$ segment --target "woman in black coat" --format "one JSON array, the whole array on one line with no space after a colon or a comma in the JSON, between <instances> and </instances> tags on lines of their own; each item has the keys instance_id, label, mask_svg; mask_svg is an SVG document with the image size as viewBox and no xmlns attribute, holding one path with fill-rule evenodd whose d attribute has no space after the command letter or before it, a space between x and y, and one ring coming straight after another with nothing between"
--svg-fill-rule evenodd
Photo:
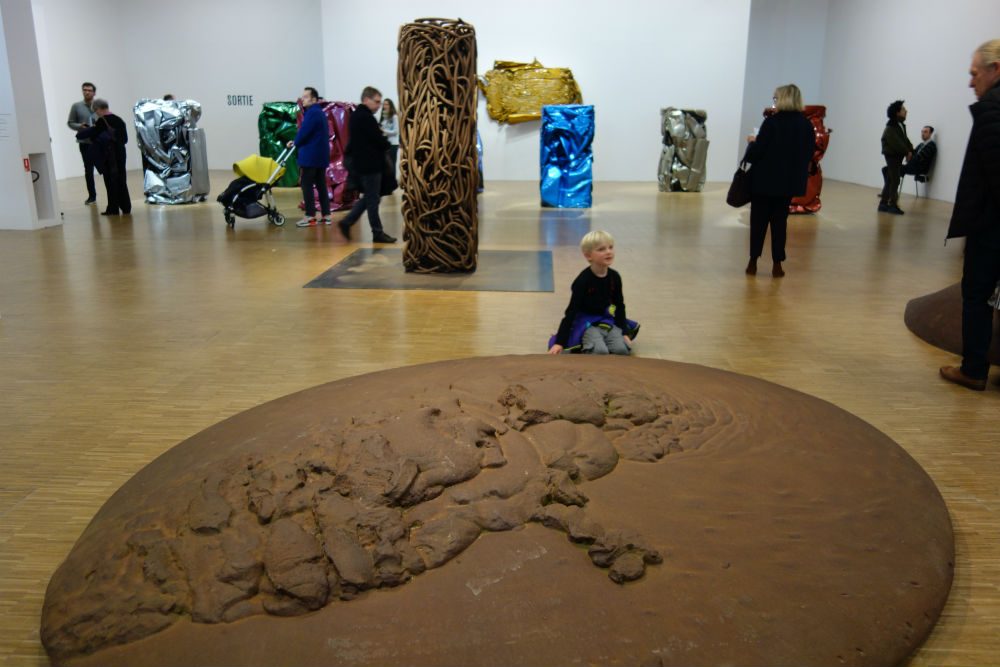
<instances>
[{"instance_id":1,"label":"woman in black coat","mask_svg":"<svg viewBox=\"0 0 1000 667\"><path fill-rule=\"evenodd\" d=\"M780 263L785 260L785 247L787 220L791 198L805 194L808 177L808 166L815 150L815 130L804 114L801 92L793 83L776 89L773 97L777 112L765 119L757 136L748 138L750 142L745 159L751 163L750 260L746 269L747 274L754 275L757 271L757 258L762 254L767 228L771 226L771 251L773 263L772 276L779 277L785 275Z\"/></svg>"}]
</instances>

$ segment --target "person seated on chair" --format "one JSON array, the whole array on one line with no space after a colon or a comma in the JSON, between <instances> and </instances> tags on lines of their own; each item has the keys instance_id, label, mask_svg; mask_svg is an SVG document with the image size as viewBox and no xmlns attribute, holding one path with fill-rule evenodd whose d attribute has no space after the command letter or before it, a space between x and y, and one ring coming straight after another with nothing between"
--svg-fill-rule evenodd
<instances>
[{"instance_id":1,"label":"person seated on chair","mask_svg":"<svg viewBox=\"0 0 1000 667\"><path fill-rule=\"evenodd\" d=\"M902 166L902 174L915 175L926 175L930 170L936 156L937 149L933 136L934 130L933 126L926 125L921 129L921 143L914 149L912 157Z\"/></svg>"}]
</instances>

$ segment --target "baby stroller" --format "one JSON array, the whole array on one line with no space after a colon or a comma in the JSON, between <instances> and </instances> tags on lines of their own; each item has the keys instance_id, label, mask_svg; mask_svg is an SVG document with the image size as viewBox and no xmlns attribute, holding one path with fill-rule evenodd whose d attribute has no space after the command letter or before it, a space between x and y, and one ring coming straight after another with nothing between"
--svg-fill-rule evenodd
<instances>
[{"instance_id":1,"label":"baby stroller","mask_svg":"<svg viewBox=\"0 0 1000 667\"><path fill-rule=\"evenodd\" d=\"M267 215L268 221L277 226L282 226L286 220L276 207L272 193L273 184L283 175L285 163L295 151L295 146L283 150L276 160L256 155L252 155L234 164L232 169L238 176L217 199L224 207L224 216L228 227L234 227L236 217L252 219Z\"/></svg>"}]
</instances>

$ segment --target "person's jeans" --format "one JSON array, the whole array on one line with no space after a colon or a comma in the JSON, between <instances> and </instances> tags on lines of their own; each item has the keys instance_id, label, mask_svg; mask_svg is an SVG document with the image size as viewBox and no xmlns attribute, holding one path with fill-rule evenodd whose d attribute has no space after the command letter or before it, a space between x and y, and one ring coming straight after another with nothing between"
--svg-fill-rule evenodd
<instances>
[{"instance_id":1,"label":"person's jeans","mask_svg":"<svg viewBox=\"0 0 1000 667\"><path fill-rule=\"evenodd\" d=\"M300 167L300 179L304 200L306 218L315 217L317 193L322 215L326 219L330 214L330 206L326 178L326 169L319 167Z\"/></svg>"},{"instance_id":2,"label":"person's jeans","mask_svg":"<svg viewBox=\"0 0 1000 667\"><path fill-rule=\"evenodd\" d=\"M762 253L768 225L771 229L771 249L772 261L777 262L785 261L785 250L787 230L787 220L789 213L790 197L759 195L753 195L751 199L750 222L750 256L757 259Z\"/></svg>"},{"instance_id":3,"label":"person's jeans","mask_svg":"<svg viewBox=\"0 0 1000 667\"><path fill-rule=\"evenodd\" d=\"M602 355L613 354L628 355L631 351L624 340L622 330L615 325L609 330L599 326L590 326L585 330L582 341L581 352Z\"/></svg>"},{"instance_id":4,"label":"person's jeans","mask_svg":"<svg viewBox=\"0 0 1000 667\"><path fill-rule=\"evenodd\" d=\"M884 176L885 184L881 196L881 205L889 207L898 207L899 188L901 175L903 158L900 156L895 156L885 155L886 165L886 170Z\"/></svg>"},{"instance_id":5,"label":"person's jeans","mask_svg":"<svg viewBox=\"0 0 1000 667\"><path fill-rule=\"evenodd\" d=\"M969 235L966 240L961 287L962 291L962 324L963 358L961 369L966 376L984 380L988 375L989 367L988 354L992 336L994 309L987 302L1000 279L1000 224L993 219L991 228Z\"/></svg>"},{"instance_id":6,"label":"person's jeans","mask_svg":"<svg viewBox=\"0 0 1000 667\"><path fill-rule=\"evenodd\" d=\"M382 174L377 172L369 174L361 174L359 178L363 197L356 201L348 214L340 223L346 226L353 225L360 217L363 211L367 211L368 219L373 234L382 233L383 229L379 214L381 180Z\"/></svg>"},{"instance_id":7,"label":"person's jeans","mask_svg":"<svg viewBox=\"0 0 1000 667\"><path fill-rule=\"evenodd\" d=\"M127 186L126 162L124 156L116 160L117 164L104 170L103 177L107 194L108 202L105 212L112 214L123 213L127 215L131 213L131 201Z\"/></svg>"},{"instance_id":8,"label":"person's jeans","mask_svg":"<svg viewBox=\"0 0 1000 667\"><path fill-rule=\"evenodd\" d=\"M92 145L88 143L78 143L84 166L84 173L88 194L88 200L96 200L96 191L94 175L95 164L91 152Z\"/></svg>"}]
</instances>

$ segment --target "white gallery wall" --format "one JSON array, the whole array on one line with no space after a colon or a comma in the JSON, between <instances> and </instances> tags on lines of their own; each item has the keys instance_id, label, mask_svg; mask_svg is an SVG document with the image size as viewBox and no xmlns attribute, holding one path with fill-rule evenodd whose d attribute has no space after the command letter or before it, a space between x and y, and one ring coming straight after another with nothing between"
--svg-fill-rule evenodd
<instances>
[{"instance_id":1,"label":"white gallery wall","mask_svg":"<svg viewBox=\"0 0 1000 667\"><path fill-rule=\"evenodd\" d=\"M886 122L885 108L895 99L904 99L908 110L907 128L911 141L917 145L921 126L929 123L937 129L938 156L929 190L930 197L952 202L971 123L968 107L975 99L967 74L973 50L984 41L1000 37L1000 3L996 0L958 0L945 4L928 0L885 0L876 3L864 0L835 0L829 3L820 98L828 107L827 125L834 130L823 164L825 177L877 187L882 186L880 137ZM906 179L905 187L912 193L912 180Z\"/></svg>"},{"instance_id":2,"label":"white gallery wall","mask_svg":"<svg viewBox=\"0 0 1000 667\"><path fill-rule=\"evenodd\" d=\"M1000 35L1000 1L958 0L944 7L929 0L704 0L700 2L625 0L553 0L547 3L513 0L500 4L454 0L387 0L364 3L330 0L243 1L149 0L32 0L48 123L57 178L82 174L77 146L64 122L83 80L93 80L117 113L130 122L135 100L170 93L202 102L211 168L222 169L257 149L257 118L262 102L294 98L304 85L314 85L329 99L356 101L362 88L371 83L396 100L398 28L420 16L460 17L476 26L480 76L497 60L540 60L544 65L571 67L581 87L585 102L596 107L595 179L654 182L660 147L659 108L670 105L708 110L708 180L728 181L747 134L756 126L775 86L793 81L802 88L807 102L827 105L827 125L834 131L823 166L828 178L881 187L879 140L888 103L897 98L907 100L910 138L917 141L920 126L928 122L938 129L939 159L930 188L931 197L952 200L970 123L967 107L974 99L966 75L972 50L981 42ZM483 98L478 108L487 180L534 180L538 178L538 122L501 126L487 116ZM230 104L230 95L253 97L249 105ZM130 168L139 167L138 151L129 150Z\"/></svg>"},{"instance_id":3,"label":"white gallery wall","mask_svg":"<svg viewBox=\"0 0 1000 667\"><path fill-rule=\"evenodd\" d=\"M0 0L0 201L4 202L0 214L0 229L32 229L59 224L56 187L47 128L44 119L44 104L34 35L30 0Z\"/></svg>"},{"instance_id":4,"label":"white gallery wall","mask_svg":"<svg viewBox=\"0 0 1000 667\"><path fill-rule=\"evenodd\" d=\"M235 161L258 151L257 119L263 102L296 99L304 85L323 81L322 42L320 0L283 0L279 5L267 0L233 0L202 2L195 0L92 0L82 3L59 0L32 0L49 128L58 178L83 175L82 164L72 131L65 125L71 104L81 99L80 83L92 80L98 87L97 96L108 99L112 110L130 126L130 144L135 141L132 107L138 99L171 93L180 99L195 99L203 105L201 125L206 131L210 169L227 169ZM128 168L140 169L139 151L129 146ZM251 103L231 104L230 96L243 96L238 100Z\"/></svg>"},{"instance_id":5,"label":"white gallery wall","mask_svg":"<svg viewBox=\"0 0 1000 667\"><path fill-rule=\"evenodd\" d=\"M762 124L764 110L772 105L773 92L779 86L794 83L801 89L805 104L825 104L820 95L822 74L828 0L752 0L745 72L741 132L745 137ZM740 143L740 156L746 144Z\"/></svg>"},{"instance_id":6,"label":"white gallery wall","mask_svg":"<svg viewBox=\"0 0 1000 667\"><path fill-rule=\"evenodd\" d=\"M595 105L594 174L596 180L655 181L661 144L659 109L668 105L708 110L708 180L725 180L731 177L740 131L750 0L657 1L552 0L545 2L518 0L496 3L455 0L389 0L347 3L342 0L323 0L324 67L326 75L325 95L356 102L363 86L371 84L396 101L398 27L421 17L461 18L476 27L479 75L489 70L495 60L531 61L534 57L548 67L570 67L581 89L584 103ZM484 96L480 96L478 125L484 142L484 168L486 180L536 180L539 176L539 122L501 126L487 116Z\"/></svg>"}]
</instances>

